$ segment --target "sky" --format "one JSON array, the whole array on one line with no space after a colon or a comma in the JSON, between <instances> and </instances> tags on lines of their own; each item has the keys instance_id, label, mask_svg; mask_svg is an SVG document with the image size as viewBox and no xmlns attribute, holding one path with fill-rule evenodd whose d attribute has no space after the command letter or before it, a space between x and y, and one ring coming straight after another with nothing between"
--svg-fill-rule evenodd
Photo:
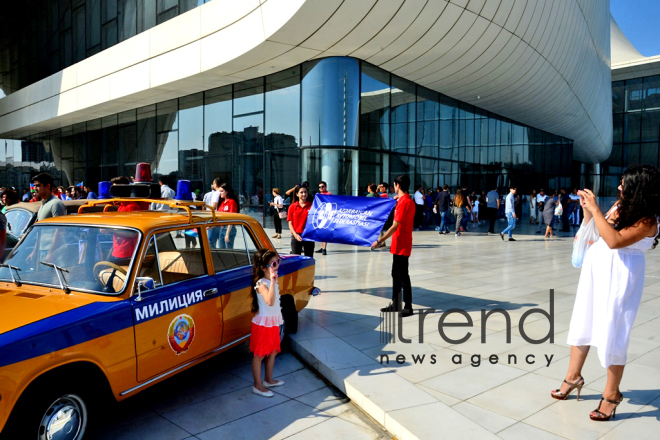
<instances>
[{"instance_id":1,"label":"sky","mask_svg":"<svg viewBox=\"0 0 660 440\"><path fill-rule=\"evenodd\" d=\"M626 36L642 55L647 56L651 56L660 55L660 0L610 0L611 13L621 29Z\"/></svg>"}]
</instances>

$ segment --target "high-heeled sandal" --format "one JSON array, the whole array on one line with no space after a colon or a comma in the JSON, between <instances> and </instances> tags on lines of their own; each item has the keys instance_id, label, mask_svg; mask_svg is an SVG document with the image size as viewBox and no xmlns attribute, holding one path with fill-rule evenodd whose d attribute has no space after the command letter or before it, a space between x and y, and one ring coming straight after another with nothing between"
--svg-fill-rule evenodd
<instances>
[{"instance_id":1,"label":"high-heeled sandal","mask_svg":"<svg viewBox=\"0 0 660 440\"><path fill-rule=\"evenodd\" d=\"M561 388L556 390L551 391L551 396L556 399L561 400L566 400L567 398L574 389L577 389L577 399L579 402L580 394L581 390L585 383L584 378L580 377L576 382L572 383L565 380L563 381L570 386L569 390L565 393L560 392Z\"/></svg>"},{"instance_id":2,"label":"high-heeled sandal","mask_svg":"<svg viewBox=\"0 0 660 440\"><path fill-rule=\"evenodd\" d=\"M621 396L619 400L615 401L602 397L599 404L597 409L591 412L596 414L596 416L590 413L590 419L596 421L609 421L611 417L614 420L617 407L622 402L623 398L623 394L619 392ZM600 411L601 404L602 406L603 401L610 403L615 405L610 415L606 415Z\"/></svg>"}]
</instances>

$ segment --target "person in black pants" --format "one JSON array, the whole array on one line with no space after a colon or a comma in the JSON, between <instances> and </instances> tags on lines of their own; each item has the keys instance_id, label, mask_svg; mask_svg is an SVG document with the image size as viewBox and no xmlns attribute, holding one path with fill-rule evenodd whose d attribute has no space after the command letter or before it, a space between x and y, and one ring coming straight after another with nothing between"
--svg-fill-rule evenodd
<instances>
[{"instance_id":1,"label":"person in black pants","mask_svg":"<svg viewBox=\"0 0 660 440\"><path fill-rule=\"evenodd\" d=\"M494 227L495 223L499 209L500 205L500 200L499 195L496 189L492 189L494 190L489 191L486 196L487 200L486 207L487 205L487 213L489 224L489 228L488 233L495 234Z\"/></svg>"},{"instance_id":2,"label":"person in black pants","mask_svg":"<svg viewBox=\"0 0 660 440\"><path fill-rule=\"evenodd\" d=\"M390 251L393 255L392 270L393 287L392 302L389 306L381 308L381 312L400 312L401 316L405 317L413 315L412 304L412 288L408 269L413 241L413 226L415 215L415 204L408 193L411 179L406 175L400 175L394 181L396 193L398 197L394 215L393 224L381 238L372 244L372 248L378 248L387 238L392 237ZM403 289L403 309L401 305L401 293Z\"/></svg>"},{"instance_id":3,"label":"person in black pants","mask_svg":"<svg viewBox=\"0 0 660 440\"><path fill-rule=\"evenodd\" d=\"M570 213L569 211L570 197L568 193L565 188L561 188L560 201L563 210L562 213L562 227L561 232L571 232L570 230L568 218Z\"/></svg>"},{"instance_id":4,"label":"person in black pants","mask_svg":"<svg viewBox=\"0 0 660 440\"><path fill-rule=\"evenodd\" d=\"M309 211L313 203L307 200L308 196L308 190L304 187L299 187L296 193L298 201L291 204L287 213L287 220L291 234L291 253L298 255L304 254L306 256L313 257L315 243L312 241L304 241L301 236L305 228L306 223Z\"/></svg>"}]
</instances>

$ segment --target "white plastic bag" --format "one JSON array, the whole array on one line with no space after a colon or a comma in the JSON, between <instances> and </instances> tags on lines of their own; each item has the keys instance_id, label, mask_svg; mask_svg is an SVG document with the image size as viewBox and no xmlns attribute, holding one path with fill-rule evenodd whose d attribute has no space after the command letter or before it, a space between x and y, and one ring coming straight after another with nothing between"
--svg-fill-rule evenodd
<instances>
[{"instance_id":1,"label":"white plastic bag","mask_svg":"<svg viewBox=\"0 0 660 440\"><path fill-rule=\"evenodd\" d=\"M599 239L599 234L593 218L586 224L585 224L584 220L574 238L572 257L572 263L574 267L579 268L582 266L586 253L591 245Z\"/></svg>"},{"instance_id":2,"label":"white plastic bag","mask_svg":"<svg viewBox=\"0 0 660 440\"><path fill-rule=\"evenodd\" d=\"M563 207L562 205L558 203L555 209L555 215L557 216L561 216L563 213Z\"/></svg>"}]
</instances>

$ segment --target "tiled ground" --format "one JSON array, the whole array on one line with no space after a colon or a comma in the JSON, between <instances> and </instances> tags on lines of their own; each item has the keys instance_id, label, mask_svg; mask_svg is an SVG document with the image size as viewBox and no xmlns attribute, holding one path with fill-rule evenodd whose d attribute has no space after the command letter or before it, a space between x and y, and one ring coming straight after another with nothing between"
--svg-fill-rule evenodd
<instances>
[{"instance_id":1,"label":"tiled ground","mask_svg":"<svg viewBox=\"0 0 660 440\"><path fill-rule=\"evenodd\" d=\"M293 347L308 362L397 438L500 439L658 439L660 428L660 249L647 253L646 286L630 344L628 362L621 386L625 398L614 421L603 423L589 421L588 413L596 407L607 377L594 352L588 358L583 373L587 383L579 403L573 394L567 401L552 400L548 391L559 386L567 370L569 350L566 337L580 271L571 266L572 236L560 233L555 239L547 240L523 223L514 230L517 242L502 242L498 236L486 236L484 225L460 237L441 236L431 231L415 232L413 253L410 263L415 308L436 308L436 313L428 315L420 337L418 315L403 319L402 336L413 339L411 344L395 343L384 344L380 339L380 308L388 304L391 296L390 252L330 244L328 256L317 256L317 285L324 291L301 313L298 334L293 337ZM538 307L549 311L549 289L554 288L554 343L530 344L522 338L517 324L525 311ZM464 308L473 320L474 328L448 328L447 337L460 338L469 330L473 336L463 344L451 345L439 336L437 325L440 314L449 308ZM506 320L496 312L485 324L486 344L481 343L481 309L507 309L512 321L511 342L506 342ZM539 314L530 315L523 328L529 337L540 338L549 332L549 321ZM288 233L276 243L285 253L289 243ZM378 361L383 353L389 355L390 363L382 366ZM425 355L424 364L414 363L412 355ZM466 322L460 315L450 315L446 321ZM452 356L462 354L462 365L453 364ZM490 355L499 355L497 365L489 363ZM396 364L397 355L406 355L404 364ZM516 355L517 364L508 364L509 354ZM525 363L527 355L534 355L534 365ZM504 229L504 222L498 222L497 231ZM480 367L471 365L481 357ZM552 358L548 367L545 357Z\"/></svg>"},{"instance_id":2,"label":"tiled ground","mask_svg":"<svg viewBox=\"0 0 660 440\"><path fill-rule=\"evenodd\" d=\"M306 439L339 439L378 440L392 438L381 427L358 409L337 389L326 383L290 353L280 354L275 365L275 377L285 381L285 386L273 389L277 394L272 398L263 398L252 393L251 356L245 343L159 384L132 398L104 409L105 419L92 438L98 440L164 440L197 439L210 440L221 439L244 440L283 439L297 440Z\"/></svg>"}]
</instances>

